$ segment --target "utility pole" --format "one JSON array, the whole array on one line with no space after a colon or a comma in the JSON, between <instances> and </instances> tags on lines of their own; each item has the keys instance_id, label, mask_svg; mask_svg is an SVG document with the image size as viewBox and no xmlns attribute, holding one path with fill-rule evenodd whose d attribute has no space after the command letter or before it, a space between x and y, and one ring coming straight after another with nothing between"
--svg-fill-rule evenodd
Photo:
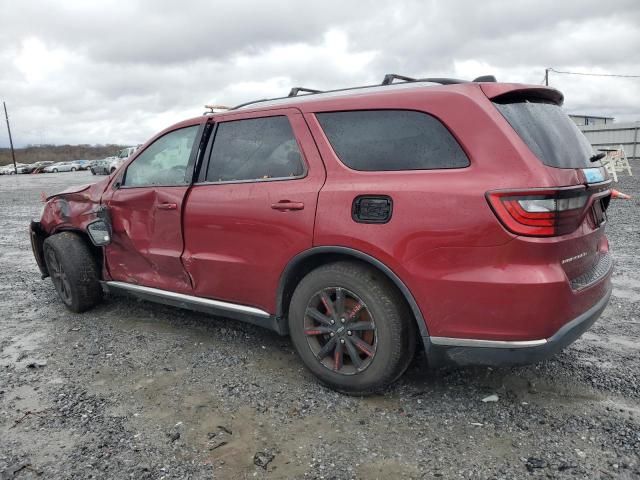
<instances>
[{"instance_id":1,"label":"utility pole","mask_svg":"<svg viewBox=\"0 0 640 480\"><path fill-rule=\"evenodd\" d=\"M5 116L8 132L12 157L14 168L14 173L17 174L17 169L14 150L11 133L9 121L7 111L6 104L3 100L3 104L5 115Z\"/></svg>"},{"instance_id":2,"label":"utility pole","mask_svg":"<svg viewBox=\"0 0 640 480\"><path fill-rule=\"evenodd\" d=\"M549 84L549 74L550 68L545 68L545 75L544 79L545 83L545 86L548 86Z\"/></svg>"}]
</instances>

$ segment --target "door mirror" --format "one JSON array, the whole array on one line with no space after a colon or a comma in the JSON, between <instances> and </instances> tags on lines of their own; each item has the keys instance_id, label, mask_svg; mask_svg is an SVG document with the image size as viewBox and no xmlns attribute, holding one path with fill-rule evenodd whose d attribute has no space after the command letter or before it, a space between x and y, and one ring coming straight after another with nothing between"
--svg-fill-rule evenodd
<instances>
[{"instance_id":1,"label":"door mirror","mask_svg":"<svg viewBox=\"0 0 640 480\"><path fill-rule=\"evenodd\" d=\"M112 232L111 227L111 222L109 212L107 208L103 206L97 212L98 219L95 220L87 225L87 232L92 242L96 246L105 246L111 243Z\"/></svg>"},{"instance_id":2,"label":"door mirror","mask_svg":"<svg viewBox=\"0 0 640 480\"><path fill-rule=\"evenodd\" d=\"M96 246L104 246L108 245L111 241L111 237L110 230L107 224L104 220L99 219L87 225L87 231L92 242Z\"/></svg>"}]
</instances>

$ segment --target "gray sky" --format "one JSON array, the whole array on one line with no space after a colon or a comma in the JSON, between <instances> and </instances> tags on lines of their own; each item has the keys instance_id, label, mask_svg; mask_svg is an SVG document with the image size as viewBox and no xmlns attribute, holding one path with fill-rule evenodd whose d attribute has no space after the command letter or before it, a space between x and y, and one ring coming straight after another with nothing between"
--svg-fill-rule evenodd
<instances>
[{"instance_id":1,"label":"gray sky","mask_svg":"<svg viewBox=\"0 0 640 480\"><path fill-rule=\"evenodd\" d=\"M205 103L232 105L256 98L285 95L293 85L329 89L379 82L386 72L412 76L450 76L470 79L483 74L495 74L499 80L541 84L545 67L581 72L640 74L640 0L434 1L262 1L148 0L132 1L40 0L1 1L0 7L0 98L7 102L16 144L43 143L141 143L161 129L182 119L201 114ZM640 120L640 79L585 77L551 74L550 84L564 92L567 112L613 115L620 121ZM9 145L5 127L0 124L0 147Z\"/></svg>"}]
</instances>

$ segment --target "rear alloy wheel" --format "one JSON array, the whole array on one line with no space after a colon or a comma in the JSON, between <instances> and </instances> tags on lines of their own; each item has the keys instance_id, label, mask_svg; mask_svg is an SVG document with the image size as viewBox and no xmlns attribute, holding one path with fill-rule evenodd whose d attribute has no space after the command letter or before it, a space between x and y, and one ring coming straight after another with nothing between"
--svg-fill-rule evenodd
<instances>
[{"instance_id":1,"label":"rear alloy wheel","mask_svg":"<svg viewBox=\"0 0 640 480\"><path fill-rule=\"evenodd\" d=\"M300 283L294 292L289 311L289 324L292 341L306 366L324 383L341 392L362 395L373 393L384 388L404 373L415 352L415 324L403 298L389 280L377 271L361 264L348 262L339 262L320 267L307 275Z\"/></svg>"},{"instance_id":2,"label":"rear alloy wheel","mask_svg":"<svg viewBox=\"0 0 640 480\"><path fill-rule=\"evenodd\" d=\"M353 375L366 369L374 358L376 351L376 329L374 319L363 301L355 293L340 287L329 287L320 291L308 302L304 333L307 338L308 345L318 361L331 370L346 375Z\"/></svg>"},{"instance_id":3,"label":"rear alloy wheel","mask_svg":"<svg viewBox=\"0 0 640 480\"><path fill-rule=\"evenodd\" d=\"M99 269L96 261L84 239L74 232L63 232L49 237L44 241L44 258L48 271L58 295L65 305L72 311L78 313L85 311L99 303L102 298L102 289L100 284Z\"/></svg>"},{"instance_id":4,"label":"rear alloy wheel","mask_svg":"<svg viewBox=\"0 0 640 480\"><path fill-rule=\"evenodd\" d=\"M73 166L71 169L72 172L75 172L76 170L75 166L74 168Z\"/></svg>"}]
</instances>

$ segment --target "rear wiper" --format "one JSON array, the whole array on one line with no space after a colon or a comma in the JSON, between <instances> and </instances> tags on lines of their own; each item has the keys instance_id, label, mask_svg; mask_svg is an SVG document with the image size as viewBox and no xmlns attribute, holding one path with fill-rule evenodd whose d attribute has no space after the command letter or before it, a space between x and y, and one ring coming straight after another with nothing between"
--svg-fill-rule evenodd
<instances>
[{"instance_id":1,"label":"rear wiper","mask_svg":"<svg viewBox=\"0 0 640 480\"><path fill-rule=\"evenodd\" d=\"M602 153L595 154L589 158L590 162L595 162L604 158L605 156L606 158L606 153L604 152L600 152Z\"/></svg>"}]
</instances>

